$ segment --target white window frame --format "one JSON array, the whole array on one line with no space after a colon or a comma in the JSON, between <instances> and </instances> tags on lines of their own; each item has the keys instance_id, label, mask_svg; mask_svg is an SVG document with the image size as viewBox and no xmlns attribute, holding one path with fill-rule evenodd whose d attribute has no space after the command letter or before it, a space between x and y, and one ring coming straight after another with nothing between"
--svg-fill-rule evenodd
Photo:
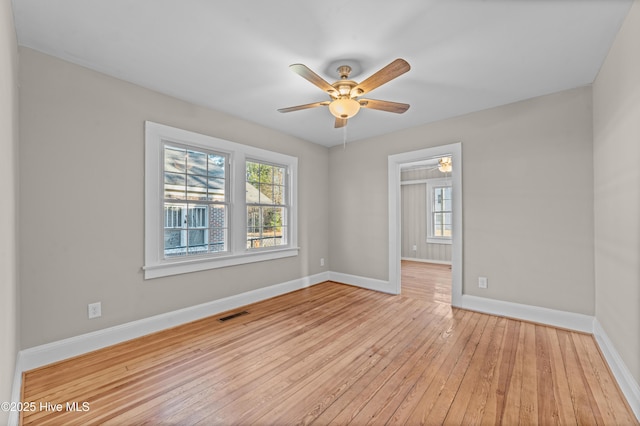
<instances>
[{"instance_id":1,"label":"white window frame","mask_svg":"<svg viewBox=\"0 0 640 426\"><path fill-rule=\"evenodd\" d=\"M145 251L144 278L147 279L263 261L298 255L297 234L297 157L290 156L152 122L146 120L145 125ZM164 240L163 175L163 147L165 142L176 143L184 146L227 154L229 161L229 171L228 252L169 258L164 257ZM288 170L288 200L289 210L287 218L288 240L286 245L260 250L247 250L246 245L246 158L286 166Z\"/></svg>"},{"instance_id":2,"label":"white window frame","mask_svg":"<svg viewBox=\"0 0 640 426\"><path fill-rule=\"evenodd\" d=\"M427 235L426 242L433 244L452 244L452 237L436 236L434 235L433 210L433 205L434 189L442 187L452 187L452 178L435 178L433 179L428 179L426 186L426 198L427 208L426 212L427 228ZM453 220L452 222L452 226L453 228ZM452 233L454 232L452 227ZM453 217L453 210L452 215Z\"/></svg>"}]
</instances>

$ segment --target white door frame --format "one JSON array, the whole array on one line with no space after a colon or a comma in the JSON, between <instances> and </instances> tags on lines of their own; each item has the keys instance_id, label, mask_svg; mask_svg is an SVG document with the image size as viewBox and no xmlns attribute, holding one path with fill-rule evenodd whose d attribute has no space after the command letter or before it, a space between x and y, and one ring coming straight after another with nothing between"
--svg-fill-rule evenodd
<instances>
[{"instance_id":1,"label":"white door frame","mask_svg":"<svg viewBox=\"0 0 640 426\"><path fill-rule=\"evenodd\" d=\"M462 252L463 233L462 224L462 163L461 142L392 155L388 156L389 232L389 283L395 294L401 294L401 235L401 166L430 159L440 156L451 155L453 167L451 173L453 193L452 207L453 211L452 269L452 306L461 306L462 298Z\"/></svg>"}]
</instances>

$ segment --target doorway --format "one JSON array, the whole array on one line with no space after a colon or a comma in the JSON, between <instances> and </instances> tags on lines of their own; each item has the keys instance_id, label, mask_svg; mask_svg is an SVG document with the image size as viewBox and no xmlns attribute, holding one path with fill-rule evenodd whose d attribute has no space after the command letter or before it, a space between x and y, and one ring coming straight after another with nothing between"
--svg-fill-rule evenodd
<instances>
[{"instance_id":1,"label":"doorway","mask_svg":"<svg viewBox=\"0 0 640 426\"><path fill-rule=\"evenodd\" d=\"M418 165L433 163L435 158L450 157L452 166L450 173L452 191L451 202L451 227L452 231L451 240L451 306L460 306L462 291L462 172L461 143L451 144L388 156L389 220L389 282L395 293L400 295L402 283L402 232L401 219L402 215L401 190L401 176L402 170Z\"/></svg>"}]
</instances>

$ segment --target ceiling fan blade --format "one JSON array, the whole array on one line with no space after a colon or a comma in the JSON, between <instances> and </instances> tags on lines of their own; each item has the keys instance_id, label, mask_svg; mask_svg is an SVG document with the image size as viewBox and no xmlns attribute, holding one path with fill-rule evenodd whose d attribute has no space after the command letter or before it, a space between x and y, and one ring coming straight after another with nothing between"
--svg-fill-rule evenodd
<instances>
[{"instance_id":1,"label":"ceiling fan blade","mask_svg":"<svg viewBox=\"0 0 640 426\"><path fill-rule=\"evenodd\" d=\"M411 69L409 63L404 60L399 58L387 65L359 84L351 90L351 97L357 97L369 92L378 87L405 73Z\"/></svg>"},{"instance_id":2,"label":"ceiling fan blade","mask_svg":"<svg viewBox=\"0 0 640 426\"><path fill-rule=\"evenodd\" d=\"M346 119L340 118L336 118L334 128L341 128L346 126L348 120Z\"/></svg>"},{"instance_id":3,"label":"ceiling fan blade","mask_svg":"<svg viewBox=\"0 0 640 426\"><path fill-rule=\"evenodd\" d=\"M408 110L410 106L409 104L388 101L369 99L360 99L359 102L361 107L395 113L401 114Z\"/></svg>"},{"instance_id":4,"label":"ceiling fan blade","mask_svg":"<svg viewBox=\"0 0 640 426\"><path fill-rule=\"evenodd\" d=\"M278 112L285 113L312 108L320 106L325 106L329 104L331 102L327 101L322 101L324 102L318 102L307 104L301 105L285 108L278 109Z\"/></svg>"},{"instance_id":5,"label":"ceiling fan blade","mask_svg":"<svg viewBox=\"0 0 640 426\"><path fill-rule=\"evenodd\" d=\"M338 96L338 92L333 86L306 66L302 64L290 64L290 69L329 94L330 95Z\"/></svg>"}]
</instances>

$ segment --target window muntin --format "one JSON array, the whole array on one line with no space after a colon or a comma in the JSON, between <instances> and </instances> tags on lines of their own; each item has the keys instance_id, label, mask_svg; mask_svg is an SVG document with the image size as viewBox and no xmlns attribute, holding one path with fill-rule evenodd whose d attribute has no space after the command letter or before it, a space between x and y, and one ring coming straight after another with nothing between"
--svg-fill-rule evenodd
<instances>
[{"instance_id":1,"label":"window muntin","mask_svg":"<svg viewBox=\"0 0 640 426\"><path fill-rule=\"evenodd\" d=\"M288 212L287 167L248 159L246 163L246 183L247 187L246 196L247 220L247 249L256 249L288 245Z\"/></svg>"},{"instance_id":2,"label":"window muntin","mask_svg":"<svg viewBox=\"0 0 640 426\"><path fill-rule=\"evenodd\" d=\"M164 142L163 150L164 237L163 242L163 255L165 259L183 256L204 255L225 252L228 247L228 225L227 155Z\"/></svg>"}]
</instances>

